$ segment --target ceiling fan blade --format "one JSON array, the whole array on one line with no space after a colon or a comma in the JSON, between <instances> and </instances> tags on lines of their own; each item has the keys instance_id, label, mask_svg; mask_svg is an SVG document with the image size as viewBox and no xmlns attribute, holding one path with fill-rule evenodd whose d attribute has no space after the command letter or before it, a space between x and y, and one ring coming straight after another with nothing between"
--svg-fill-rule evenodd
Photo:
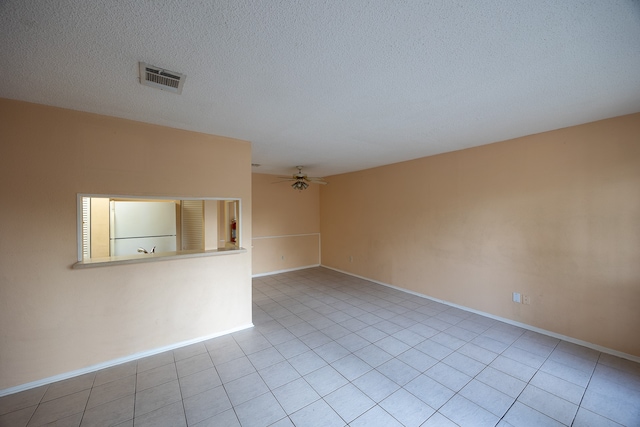
<instances>
[{"instance_id":1,"label":"ceiling fan blade","mask_svg":"<svg viewBox=\"0 0 640 427\"><path fill-rule=\"evenodd\" d=\"M298 185L304 184L306 189L307 183L311 183L325 185L328 183L321 177L309 177L302 172L302 166L297 166L298 173L291 176L276 176L283 181L272 182L275 183L286 182L303 183Z\"/></svg>"},{"instance_id":2,"label":"ceiling fan blade","mask_svg":"<svg viewBox=\"0 0 640 427\"><path fill-rule=\"evenodd\" d=\"M321 178L304 178L304 180L310 183L318 184L322 184L324 185L328 183Z\"/></svg>"}]
</instances>

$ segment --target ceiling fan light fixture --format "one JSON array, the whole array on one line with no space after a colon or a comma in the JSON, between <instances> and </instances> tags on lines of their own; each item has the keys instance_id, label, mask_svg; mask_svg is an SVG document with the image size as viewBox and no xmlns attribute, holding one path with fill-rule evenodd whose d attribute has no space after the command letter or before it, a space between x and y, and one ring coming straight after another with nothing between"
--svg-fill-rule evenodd
<instances>
[{"instance_id":1,"label":"ceiling fan light fixture","mask_svg":"<svg viewBox=\"0 0 640 427\"><path fill-rule=\"evenodd\" d=\"M305 182L303 180L299 180L290 185L292 188L301 191L307 189L309 185Z\"/></svg>"},{"instance_id":2,"label":"ceiling fan light fixture","mask_svg":"<svg viewBox=\"0 0 640 427\"><path fill-rule=\"evenodd\" d=\"M277 177L283 181L272 182L275 184L281 182L292 182L291 187L295 190L301 191L307 189L311 183L316 184L326 185L327 183L323 178L317 177L309 177L302 172L302 166L297 166L298 173L294 174L290 176L279 176Z\"/></svg>"}]
</instances>

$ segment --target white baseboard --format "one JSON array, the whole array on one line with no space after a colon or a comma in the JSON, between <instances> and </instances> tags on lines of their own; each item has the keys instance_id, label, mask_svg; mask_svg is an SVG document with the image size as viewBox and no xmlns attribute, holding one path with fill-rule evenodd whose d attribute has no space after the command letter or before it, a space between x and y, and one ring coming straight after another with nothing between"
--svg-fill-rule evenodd
<instances>
[{"instance_id":1,"label":"white baseboard","mask_svg":"<svg viewBox=\"0 0 640 427\"><path fill-rule=\"evenodd\" d=\"M176 343L166 346L108 361L77 370L57 375L6 389L0 390L0 397L16 393L44 385L67 379L88 373L93 372L114 366L120 364L132 361L189 345L215 338L255 326L251 323L239 327L210 335L189 340Z\"/></svg>"},{"instance_id":2,"label":"white baseboard","mask_svg":"<svg viewBox=\"0 0 640 427\"><path fill-rule=\"evenodd\" d=\"M589 348L600 352L605 353L632 361L640 363L640 357L615 350L592 343L539 328L523 323L484 312L443 300L438 299L430 296L395 286L382 282L324 265L321 267L375 283L387 287L434 301L469 312L477 314L496 320L515 326L545 335Z\"/></svg>"},{"instance_id":3,"label":"white baseboard","mask_svg":"<svg viewBox=\"0 0 640 427\"><path fill-rule=\"evenodd\" d=\"M313 268L322 266L319 264L313 264L315 265L310 265L288 269L274 271L263 273L256 274L252 275L252 278L256 278L261 277L273 275L289 272Z\"/></svg>"}]
</instances>

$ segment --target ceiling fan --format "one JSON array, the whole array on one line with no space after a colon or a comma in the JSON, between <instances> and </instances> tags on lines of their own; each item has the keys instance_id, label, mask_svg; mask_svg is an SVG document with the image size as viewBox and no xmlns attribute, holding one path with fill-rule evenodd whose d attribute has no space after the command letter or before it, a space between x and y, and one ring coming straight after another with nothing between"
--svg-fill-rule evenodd
<instances>
[{"instance_id":1,"label":"ceiling fan","mask_svg":"<svg viewBox=\"0 0 640 427\"><path fill-rule=\"evenodd\" d=\"M296 166L299 172L289 177L287 176L281 176L277 177L283 180L277 182L293 181L291 187L298 190L304 190L309 187L309 183L319 184L326 185L327 183L323 178L317 177L309 177L302 172L302 166Z\"/></svg>"}]
</instances>

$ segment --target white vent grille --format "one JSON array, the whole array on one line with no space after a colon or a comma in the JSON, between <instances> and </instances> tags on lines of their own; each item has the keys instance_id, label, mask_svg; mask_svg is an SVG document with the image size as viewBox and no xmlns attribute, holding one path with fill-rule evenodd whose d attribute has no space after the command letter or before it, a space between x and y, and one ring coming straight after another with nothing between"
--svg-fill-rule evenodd
<instances>
[{"instance_id":1,"label":"white vent grille","mask_svg":"<svg viewBox=\"0 0 640 427\"><path fill-rule=\"evenodd\" d=\"M139 64L140 80L141 84L178 94L181 94L186 75L164 69L141 62Z\"/></svg>"}]
</instances>

